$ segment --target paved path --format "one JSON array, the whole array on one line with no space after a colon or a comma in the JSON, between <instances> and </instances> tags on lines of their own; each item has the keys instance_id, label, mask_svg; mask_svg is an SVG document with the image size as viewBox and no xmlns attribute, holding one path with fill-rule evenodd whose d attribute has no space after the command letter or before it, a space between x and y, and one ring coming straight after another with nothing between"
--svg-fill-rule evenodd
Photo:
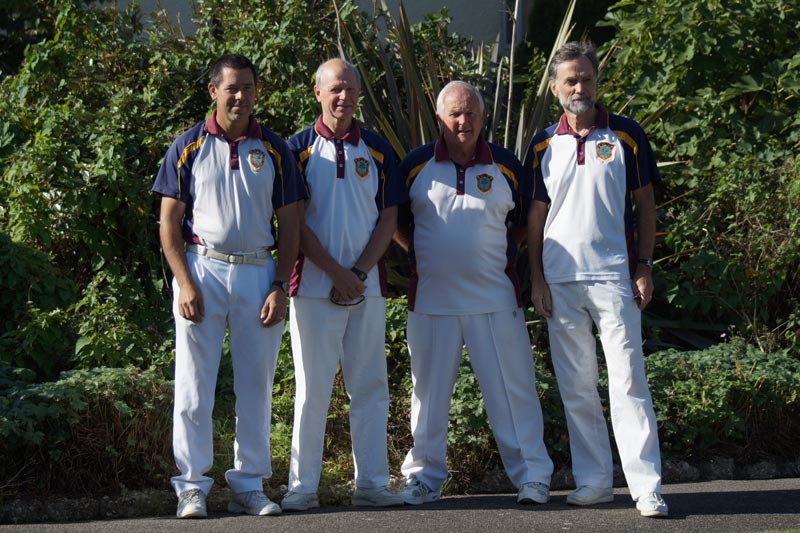
<instances>
[{"instance_id":1,"label":"paved path","mask_svg":"<svg viewBox=\"0 0 800 533\"><path fill-rule=\"evenodd\" d=\"M516 504L513 495L488 495L447 497L433 504L386 509L327 507L304 513L285 514L277 517L254 517L241 515L215 514L204 520L180 520L170 517L50 524L0 525L0 532L92 532L115 533L150 532L216 532L220 533L281 532L367 533L384 532L413 533L463 532L600 531L606 532L635 531L726 533L800 530L800 478L757 481L719 481L665 485L664 496L670 507L670 517L666 519L648 519L639 516L625 489L617 489L614 503L587 508L569 507L565 502L567 491L555 491L547 505L521 506Z\"/></svg>"}]
</instances>

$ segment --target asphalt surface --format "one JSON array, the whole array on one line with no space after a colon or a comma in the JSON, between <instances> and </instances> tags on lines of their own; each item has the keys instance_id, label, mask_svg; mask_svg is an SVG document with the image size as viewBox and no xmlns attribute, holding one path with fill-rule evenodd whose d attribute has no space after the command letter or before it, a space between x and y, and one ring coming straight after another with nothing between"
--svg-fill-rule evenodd
<instances>
[{"instance_id":1,"label":"asphalt surface","mask_svg":"<svg viewBox=\"0 0 800 533\"><path fill-rule=\"evenodd\" d=\"M569 491L553 491L550 503L543 505L523 506L516 504L515 495L483 495L446 497L432 504L383 509L344 507L326 507L302 513L288 513L275 517L258 517L220 513L203 520L179 520L173 517L110 520L74 523L51 523L16 525L0 525L0 532L87 532L120 533L143 532L217 532L221 533L278 532L372 533L377 532L450 532L585 531L727 532L800 531L800 477L795 479L718 481L665 485L662 493L670 508L670 517L665 519L644 518L639 515L626 489L615 489L615 502L591 507L569 507L564 500Z\"/></svg>"}]
</instances>

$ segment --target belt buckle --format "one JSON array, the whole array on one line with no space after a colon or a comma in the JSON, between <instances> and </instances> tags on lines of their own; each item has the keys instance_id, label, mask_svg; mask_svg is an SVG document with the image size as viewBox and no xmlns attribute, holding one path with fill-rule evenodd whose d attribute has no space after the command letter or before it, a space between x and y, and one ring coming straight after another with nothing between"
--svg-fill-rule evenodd
<instances>
[{"instance_id":1,"label":"belt buckle","mask_svg":"<svg viewBox=\"0 0 800 533\"><path fill-rule=\"evenodd\" d=\"M226 256L226 260L228 263L235 264L239 262L239 257L233 254L230 254Z\"/></svg>"}]
</instances>

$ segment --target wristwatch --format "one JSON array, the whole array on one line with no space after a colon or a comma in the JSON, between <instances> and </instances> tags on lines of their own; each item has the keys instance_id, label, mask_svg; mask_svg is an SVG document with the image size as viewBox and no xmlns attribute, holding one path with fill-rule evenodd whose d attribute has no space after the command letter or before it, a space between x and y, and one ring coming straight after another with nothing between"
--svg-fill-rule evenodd
<instances>
[{"instance_id":1,"label":"wristwatch","mask_svg":"<svg viewBox=\"0 0 800 533\"><path fill-rule=\"evenodd\" d=\"M652 269L654 265L654 263L652 259L638 259L638 264L642 265L646 265Z\"/></svg>"},{"instance_id":2,"label":"wristwatch","mask_svg":"<svg viewBox=\"0 0 800 533\"><path fill-rule=\"evenodd\" d=\"M365 282L368 276L365 272L364 272L356 267L352 267L350 270L358 277L360 281Z\"/></svg>"},{"instance_id":3,"label":"wristwatch","mask_svg":"<svg viewBox=\"0 0 800 533\"><path fill-rule=\"evenodd\" d=\"M284 294L288 295L289 289L289 283L286 281L284 281L274 280L271 285L272 287L276 287L280 289L284 292Z\"/></svg>"}]
</instances>

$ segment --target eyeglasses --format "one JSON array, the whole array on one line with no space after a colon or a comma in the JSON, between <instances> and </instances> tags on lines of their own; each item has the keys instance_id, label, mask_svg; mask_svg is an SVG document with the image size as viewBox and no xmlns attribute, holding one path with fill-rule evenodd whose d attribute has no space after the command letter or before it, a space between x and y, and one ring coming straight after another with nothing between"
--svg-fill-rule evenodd
<instances>
[{"instance_id":1,"label":"eyeglasses","mask_svg":"<svg viewBox=\"0 0 800 533\"><path fill-rule=\"evenodd\" d=\"M332 293L328 299L334 304L340 306L353 306L357 305L361 303L365 300L365 296L361 295L354 300L346 301L341 301L336 299Z\"/></svg>"}]
</instances>

